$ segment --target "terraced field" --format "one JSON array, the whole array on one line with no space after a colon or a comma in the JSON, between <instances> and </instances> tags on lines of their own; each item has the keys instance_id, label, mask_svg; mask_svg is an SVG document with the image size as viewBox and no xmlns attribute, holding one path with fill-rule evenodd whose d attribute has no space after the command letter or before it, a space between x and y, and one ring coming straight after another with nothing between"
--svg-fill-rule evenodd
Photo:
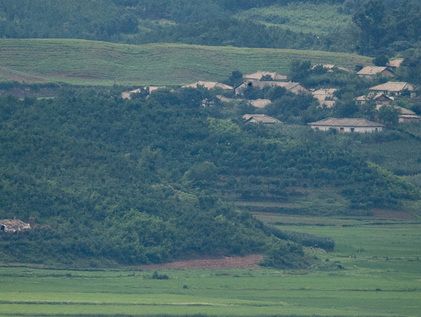
<instances>
[{"instance_id":1,"label":"terraced field","mask_svg":"<svg viewBox=\"0 0 421 317\"><path fill-rule=\"evenodd\" d=\"M365 64L371 63L369 58L352 54L317 51L308 51L284 49L273 49L218 47L178 44L158 44L136 45L115 44L95 41L51 39L31 39L27 40L3 39L0 43L0 81L41 82L59 82L82 85L111 85L115 84L128 85L150 84L161 85L177 85L199 80L221 80L227 77L232 70L238 69L244 72L259 70L268 70L286 72L292 60L310 60L314 63L332 63L344 66L353 67L356 63Z\"/></svg>"}]
</instances>

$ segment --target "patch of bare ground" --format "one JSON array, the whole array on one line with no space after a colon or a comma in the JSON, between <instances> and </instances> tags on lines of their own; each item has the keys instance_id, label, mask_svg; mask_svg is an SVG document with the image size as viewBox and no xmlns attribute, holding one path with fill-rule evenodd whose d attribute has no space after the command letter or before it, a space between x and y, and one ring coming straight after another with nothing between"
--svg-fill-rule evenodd
<instances>
[{"instance_id":1,"label":"patch of bare ground","mask_svg":"<svg viewBox=\"0 0 421 317\"><path fill-rule=\"evenodd\" d=\"M373 216L378 219L397 220L413 220L416 218L415 217L412 213L404 211L385 210L383 209L374 209L373 212Z\"/></svg>"},{"instance_id":2,"label":"patch of bare ground","mask_svg":"<svg viewBox=\"0 0 421 317\"><path fill-rule=\"evenodd\" d=\"M1 77L5 78L3 79L9 81L13 81L25 83L39 83L46 82L48 81L44 78L40 76L30 74L18 71L13 70L5 67L0 66L0 77Z\"/></svg>"},{"instance_id":3,"label":"patch of bare ground","mask_svg":"<svg viewBox=\"0 0 421 317\"><path fill-rule=\"evenodd\" d=\"M213 258L207 258L188 260L178 261L167 263L159 264L145 265L140 268L147 270L168 269L231 269L238 268L256 268L262 260L264 256L255 254L255 255L233 257Z\"/></svg>"}]
</instances>

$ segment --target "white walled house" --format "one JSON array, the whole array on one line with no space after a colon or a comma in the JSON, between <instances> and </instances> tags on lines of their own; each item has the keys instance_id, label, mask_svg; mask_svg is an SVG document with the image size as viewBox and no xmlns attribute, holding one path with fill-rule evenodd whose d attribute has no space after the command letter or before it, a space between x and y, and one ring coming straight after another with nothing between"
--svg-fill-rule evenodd
<instances>
[{"instance_id":1,"label":"white walled house","mask_svg":"<svg viewBox=\"0 0 421 317\"><path fill-rule=\"evenodd\" d=\"M384 130L384 125L361 118L328 118L315 122L309 123L309 125L313 130L326 132L329 131L336 131L340 133L371 133L380 132Z\"/></svg>"}]
</instances>

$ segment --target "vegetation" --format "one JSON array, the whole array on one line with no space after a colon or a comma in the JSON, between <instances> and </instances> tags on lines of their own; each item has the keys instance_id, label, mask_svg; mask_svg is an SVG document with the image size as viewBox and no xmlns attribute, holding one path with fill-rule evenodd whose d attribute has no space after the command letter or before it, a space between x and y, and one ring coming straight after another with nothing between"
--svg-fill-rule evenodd
<instances>
[{"instance_id":1,"label":"vegetation","mask_svg":"<svg viewBox=\"0 0 421 317\"><path fill-rule=\"evenodd\" d=\"M265 251L286 240L298 244L298 248L286 248L304 261L300 245L310 245L332 249L317 239L273 232L246 213L239 213L222 200L252 200L261 198L285 201L295 196L296 188L337 188L339 196L347 202L347 208L336 212L350 213L375 207L401 208L403 200L418 200L418 190L402 180L368 163L345 147L325 142L323 137L306 130L293 133L287 129L269 129L247 126L226 117L217 99L206 90L180 89L173 92L163 91L127 103L119 97L119 90L79 89L65 89L54 99L45 100L2 98L1 103L1 165L0 218L18 217L36 223L35 230L20 235L0 235L2 258L6 261L94 265L101 261L129 264L162 262L177 258L204 255L244 254ZM201 107L204 98L211 102L208 108Z\"/></svg>"},{"instance_id":2,"label":"vegetation","mask_svg":"<svg viewBox=\"0 0 421 317\"><path fill-rule=\"evenodd\" d=\"M201 270L160 270L160 274L169 276L169 280L155 280L151 278L152 271L107 270L73 271L24 268L0 268L0 275L2 280L0 310L0 316L21 315L43 315L56 316L69 315L80 316L89 314L99 316L117 315L148 316L170 315L231 316L344 316L348 317L363 316L417 316L421 309L419 288L421 228L419 224L402 221L359 219L288 217L274 215L271 223L278 223L282 230L297 230L332 237L338 242L334 253L316 255L323 258L325 264L322 269L296 272L269 269Z\"/></svg>"},{"instance_id":3,"label":"vegetation","mask_svg":"<svg viewBox=\"0 0 421 317\"><path fill-rule=\"evenodd\" d=\"M4 81L45 82L62 82L81 85L111 85L115 84L126 85L152 84L157 85L178 85L200 80L222 80L227 76L230 70L238 69L244 72L254 72L258 70L270 70L284 72L288 71L291 61L296 60L310 60L314 63L326 63L331 62L343 66L352 67L356 64L368 64L371 59L357 55L311 51L282 50L272 49L252 49L225 47L196 46L176 44L123 45L100 42L73 40L40 40L0 40L0 77Z\"/></svg>"}]
</instances>

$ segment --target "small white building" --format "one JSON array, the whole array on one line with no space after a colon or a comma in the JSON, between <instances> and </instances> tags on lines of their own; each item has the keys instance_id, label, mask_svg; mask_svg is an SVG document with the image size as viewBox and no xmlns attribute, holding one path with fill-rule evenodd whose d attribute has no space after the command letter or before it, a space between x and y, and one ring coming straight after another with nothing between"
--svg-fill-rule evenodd
<instances>
[{"instance_id":1,"label":"small white building","mask_svg":"<svg viewBox=\"0 0 421 317\"><path fill-rule=\"evenodd\" d=\"M309 125L313 130L320 131L336 131L340 133L369 133L380 132L384 130L384 125L361 118L328 118L323 120L315 122L309 123Z\"/></svg>"}]
</instances>

